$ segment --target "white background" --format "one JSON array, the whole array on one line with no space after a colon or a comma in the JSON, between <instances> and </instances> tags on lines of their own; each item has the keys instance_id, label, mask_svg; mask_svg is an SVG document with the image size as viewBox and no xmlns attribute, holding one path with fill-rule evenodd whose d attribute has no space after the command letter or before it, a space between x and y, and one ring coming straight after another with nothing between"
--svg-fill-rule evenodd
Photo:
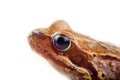
<instances>
[{"instance_id":1,"label":"white background","mask_svg":"<svg viewBox=\"0 0 120 80\"><path fill-rule=\"evenodd\" d=\"M120 46L120 28L119 30L120 24L120 1L118 0L66 0L16 0L0 0L0 80L68 80L67 78L60 74L49 65L49 63L41 57L36 54L36 53L32 51L27 42L27 37L29 34L31 30L41 27L46 27L56 20L61 19L67 21L74 31L90 36L98 40L109 42L111 42L119 46Z\"/></svg>"}]
</instances>

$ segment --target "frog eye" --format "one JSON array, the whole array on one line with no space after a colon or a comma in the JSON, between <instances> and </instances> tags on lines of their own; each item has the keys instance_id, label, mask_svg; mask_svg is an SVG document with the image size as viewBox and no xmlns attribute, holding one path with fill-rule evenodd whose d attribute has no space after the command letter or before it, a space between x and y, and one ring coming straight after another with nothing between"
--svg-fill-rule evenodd
<instances>
[{"instance_id":1,"label":"frog eye","mask_svg":"<svg viewBox=\"0 0 120 80\"><path fill-rule=\"evenodd\" d=\"M70 50L71 46L71 42L69 38L66 36L62 34L57 34L52 37L53 42L52 40L53 44L53 46L58 50L64 52Z\"/></svg>"}]
</instances>

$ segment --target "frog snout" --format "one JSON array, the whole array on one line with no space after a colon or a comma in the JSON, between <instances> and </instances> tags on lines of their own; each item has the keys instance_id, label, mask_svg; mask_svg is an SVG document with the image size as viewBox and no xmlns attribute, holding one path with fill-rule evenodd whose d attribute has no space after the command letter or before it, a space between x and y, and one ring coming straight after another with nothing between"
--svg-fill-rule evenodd
<instances>
[{"instance_id":1,"label":"frog snout","mask_svg":"<svg viewBox=\"0 0 120 80\"><path fill-rule=\"evenodd\" d=\"M37 36L42 39L46 38L45 37L44 33L41 32L36 29L37 30L32 31L28 37L28 39L34 37L32 36Z\"/></svg>"}]
</instances>

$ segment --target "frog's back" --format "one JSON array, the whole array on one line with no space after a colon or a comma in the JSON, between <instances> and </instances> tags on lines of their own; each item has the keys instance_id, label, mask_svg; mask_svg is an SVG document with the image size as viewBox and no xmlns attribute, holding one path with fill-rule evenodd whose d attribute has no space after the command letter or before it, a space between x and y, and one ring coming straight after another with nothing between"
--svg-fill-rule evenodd
<instances>
[{"instance_id":1,"label":"frog's back","mask_svg":"<svg viewBox=\"0 0 120 80\"><path fill-rule=\"evenodd\" d=\"M120 80L120 47L118 47L110 43L103 42L95 40L87 36L81 34L75 33L74 33L79 45L78 46L80 49L87 53L89 57L88 56L89 60L88 58L89 61L94 67L97 71L99 75L99 77L102 77L99 79L104 79L106 76L106 79L111 80Z\"/></svg>"},{"instance_id":2,"label":"frog's back","mask_svg":"<svg viewBox=\"0 0 120 80\"><path fill-rule=\"evenodd\" d=\"M120 47L118 47L111 43L99 41L96 40L91 38L92 37L88 37L88 36L77 33L75 33L76 35L75 36L77 40L79 45L77 46L84 50L91 53L95 53L101 55L110 55L118 58L119 60L120 58Z\"/></svg>"}]
</instances>

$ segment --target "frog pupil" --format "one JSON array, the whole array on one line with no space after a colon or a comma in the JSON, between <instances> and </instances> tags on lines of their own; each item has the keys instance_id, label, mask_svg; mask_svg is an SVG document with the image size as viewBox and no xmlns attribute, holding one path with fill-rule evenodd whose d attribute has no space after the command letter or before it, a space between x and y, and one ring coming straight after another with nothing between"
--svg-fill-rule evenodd
<instances>
[{"instance_id":1,"label":"frog pupil","mask_svg":"<svg viewBox=\"0 0 120 80\"><path fill-rule=\"evenodd\" d=\"M53 43L55 47L56 48L61 51L67 51L65 50L70 49L68 48L70 44L70 42L69 37L68 39L65 35L61 34L58 34L54 36L53 39Z\"/></svg>"}]
</instances>

